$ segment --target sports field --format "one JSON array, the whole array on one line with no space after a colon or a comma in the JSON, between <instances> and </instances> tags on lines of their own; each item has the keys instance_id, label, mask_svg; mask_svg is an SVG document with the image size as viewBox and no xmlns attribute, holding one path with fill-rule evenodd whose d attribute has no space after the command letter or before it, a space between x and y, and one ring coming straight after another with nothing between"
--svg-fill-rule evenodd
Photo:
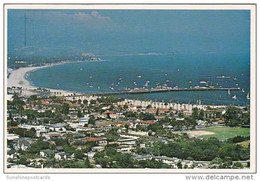
<instances>
[{"instance_id":1,"label":"sports field","mask_svg":"<svg viewBox=\"0 0 260 181\"><path fill-rule=\"evenodd\" d=\"M231 138L237 136L250 136L250 128L233 127L219 126L217 127L212 127L199 129L198 131L205 131L214 133L215 134L211 134L199 136L201 138L216 137L221 140L225 140L229 138Z\"/></svg>"}]
</instances>

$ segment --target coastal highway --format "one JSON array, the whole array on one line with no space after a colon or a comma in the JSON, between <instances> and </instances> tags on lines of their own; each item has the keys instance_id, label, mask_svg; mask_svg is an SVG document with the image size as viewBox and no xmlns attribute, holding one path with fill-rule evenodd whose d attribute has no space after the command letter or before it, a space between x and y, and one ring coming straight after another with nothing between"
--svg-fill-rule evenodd
<instances>
[{"instance_id":1,"label":"coastal highway","mask_svg":"<svg viewBox=\"0 0 260 181\"><path fill-rule=\"evenodd\" d=\"M239 88L214 88L204 87L200 87L198 88L163 88L145 89L136 89L124 90L112 92L108 92L98 93L91 94L91 95L98 96L112 95L127 94L137 94L154 93L163 92L180 91L229 91L227 90L234 91L238 91L241 89Z\"/></svg>"}]
</instances>

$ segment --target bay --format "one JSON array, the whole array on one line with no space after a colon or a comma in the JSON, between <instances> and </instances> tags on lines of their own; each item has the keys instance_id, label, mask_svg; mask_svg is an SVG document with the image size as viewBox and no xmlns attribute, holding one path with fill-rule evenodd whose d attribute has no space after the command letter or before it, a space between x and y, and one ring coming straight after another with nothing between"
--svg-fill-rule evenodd
<instances>
[{"instance_id":1,"label":"bay","mask_svg":"<svg viewBox=\"0 0 260 181\"><path fill-rule=\"evenodd\" d=\"M170 92L146 94L126 95L120 96L133 99L149 99L161 101L169 101L185 103L196 103L199 99L205 104L226 105L230 104L239 105L249 105L250 101L246 99L247 92L250 92L250 58L249 54L185 54L163 55L133 55L111 56L99 56L106 61L68 63L36 70L29 73L28 78L34 86L39 87L67 90L83 93L94 93L114 91L127 88L144 87L153 88L158 85L174 87L177 86L181 88L199 86L206 86L203 82L207 82L208 86L223 87L240 87L243 91L233 91L229 94L225 91L200 91L178 92ZM216 78L223 75L230 78ZM237 96L237 101L232 98L235 95Z\"/></svg>"}]
</instances>

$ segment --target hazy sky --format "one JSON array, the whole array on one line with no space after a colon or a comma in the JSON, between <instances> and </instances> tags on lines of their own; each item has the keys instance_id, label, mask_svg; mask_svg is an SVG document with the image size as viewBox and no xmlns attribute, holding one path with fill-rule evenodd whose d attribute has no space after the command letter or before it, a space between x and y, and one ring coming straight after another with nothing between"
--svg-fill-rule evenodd
<instances>
[{"instance_id":1,"label":"hazy sky","mask_svg":"<svg viewBox=\"0 0 260 181\"><path fill-rule=\"evenodd\" d=\"M182 53L247 53L250 49L250 11L244 10L230 10L226 11L222 10L159 10L8 10L8 51L15 54L23 52L29 55L33 54L38 55L72 53L92 52L98 54L124 54L146 52L169 53L167 52ZM25 14L27 18L26 38L27 36L27 48L24 47L24 34Z\"/></svg>"}]
</instances>

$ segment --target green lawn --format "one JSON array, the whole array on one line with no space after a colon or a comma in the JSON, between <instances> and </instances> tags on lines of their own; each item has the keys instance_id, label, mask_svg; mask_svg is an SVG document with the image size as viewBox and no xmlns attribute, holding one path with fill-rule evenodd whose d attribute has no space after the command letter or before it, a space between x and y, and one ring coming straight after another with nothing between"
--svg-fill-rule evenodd
<instances>
[{"instance_id":1,"label":"green lawn","mask_svg":"<svg viewBox=\"0 0 260 181\"><path fill-rule=\"evenodd\" d=\"M212 137L216 137L221 140L225 140L229 138L231 138L237 136L250 136L250 128L233 127L219 126L217 127L213 127L198 129L200 130L213 132L216 134L211 135L207 135L201 136L199 137L205 138Z\"/></svg>"}]
</instances>

